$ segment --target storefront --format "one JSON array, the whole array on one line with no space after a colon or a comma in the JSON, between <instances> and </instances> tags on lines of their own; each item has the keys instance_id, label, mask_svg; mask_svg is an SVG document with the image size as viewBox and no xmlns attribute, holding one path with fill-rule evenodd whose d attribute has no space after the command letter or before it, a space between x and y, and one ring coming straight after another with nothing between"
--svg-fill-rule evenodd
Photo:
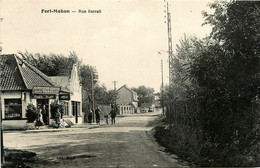
<instances>
[{"instance_id":1,"label":"storefront","mask_svg":"<svg viewBox=\"0 0 260 168\"><path fill-rule=\"evenodd\" d=\"M25 126L27 121L26 116L26 109L29 104L33 104L36 108L41 109L44 113L44 120L45 124L50 124L50 104L59 98L59 93L61 88L53 82L44 74L37 69L13 54L11 55L0 55L1 69L0 73L1 77L0 83L1 105L3 124L4 129L6 127L12 129L19 129Z\"/></svg>"},{"instance_id":2,"label":"storefront","mask_svg":"<svg viewBox=\"0 0 260 168\"><path fill-rule=\"evenodd\" d=\"M59 95L59 100L65 107L63 118L65 120L69 120L73 123L75 124L79 123L83 123L83 119L82 108L82 89L81 87L79 78L78 69L76 65L73 65L70 75L66 76L54 76L50 77L54 82L61 86L61 90L62 90Z\"/></svg>"},{"instance_id":3,"label":"storefront","mask_svg":"<svg viewBox=\"0 0 260 168\"><path fill-rule=\"evenodd\" d=\"M60 90L60 87L51 87L35 86L34 88L33 86L31 98L34 99L36 99L36 105L37 109L41 110L43 116L43 120L46 125L50 124L50 104L51 103L58 98Z\"/></svg>"},{"instance_id":4,"label":"storefront","mask_svg":"<svg viewBox=\"0 0 260 168\"><path fill-rule=\"evenodd\" d=\"M44 74L34 67L13 54L11 55L1 55L0 57L1 69L0 73L1 77L0 84L1 104L3 124L3 127L7 127L11 129L19 128L25 126L27 121L26 116L26 109L29 104L33 104L37 109L42 111L44 124L48 125L52 123L50 108L51 104L55 101L58 101L59 103L64 105L63 118L65 122L69 120L69 122L76 123L83 123L82 114L82 99L81 88L76 65L73 66L70 76L49 77Z\"/></svg>"}]
</instances>

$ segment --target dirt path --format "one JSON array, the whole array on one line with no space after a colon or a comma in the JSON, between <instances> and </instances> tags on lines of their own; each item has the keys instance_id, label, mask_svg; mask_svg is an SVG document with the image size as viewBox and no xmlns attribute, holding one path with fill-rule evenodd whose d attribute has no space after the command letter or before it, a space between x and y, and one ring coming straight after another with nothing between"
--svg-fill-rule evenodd
<instances>
[{"instance_id":1,"label":"dirt path","mask_svg":"<svg viewBox=\"0 0 260 168\"><path fill-rule=\"evenodd\" d=\"M158 113L151 113L143 115L136 115L119 118L117 118L116 125L105 125L92 129L79 128L71 130L58 132L45 132L29 133L25 132L5 133L4 136L4 146L13 149L18 149L25 150L37 153L37 156L41 159L46 160L46 163L40 163L31 166L44 167L181 167L182 165L170 155L162 151L161 147L155 143L151 135L152 125L147 123L156 119Z\"/></svg>"}]
</instances>

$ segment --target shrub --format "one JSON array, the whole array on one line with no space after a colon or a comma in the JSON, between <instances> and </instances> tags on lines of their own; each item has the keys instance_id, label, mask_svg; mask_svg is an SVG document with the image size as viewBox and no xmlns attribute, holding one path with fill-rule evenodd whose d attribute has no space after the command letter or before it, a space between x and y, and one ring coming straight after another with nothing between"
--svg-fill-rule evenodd
<instances>
[{"instance_id":1,"label":"shrub","mask_svg":"<svg viewBox=\"0 0 260 168\"><path fill-rule=\"evenodd\" d=\"M58 101L56 101L50 104L51 110L50 108L51 114L51 118L55 120L57 120L58 116L62 118L63 117L64 109L64 104L62 103L58 103ZM60 114L58 113L59 111L60 113Z\"/></svg>"},{"instance_id":2,"label":"shrub","mask_svg":"<svg viewBox=\"0 0 260 168\"><path fill-rule=\"evenodd\" d=\"M38 116L38 112L36 108L33 104L28 104L26 111L26 114L27 122L30 123L34 122L37 118Z\"/></svg>"}]
</instances>

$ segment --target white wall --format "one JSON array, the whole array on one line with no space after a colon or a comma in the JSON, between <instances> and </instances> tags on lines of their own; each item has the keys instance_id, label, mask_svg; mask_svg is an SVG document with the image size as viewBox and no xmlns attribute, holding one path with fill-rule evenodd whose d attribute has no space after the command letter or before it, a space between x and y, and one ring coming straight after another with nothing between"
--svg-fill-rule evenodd
<instances>
[{"instance_id":1,"label":"white wall","mask_svg":"<svg viewBox=\"0 0 260 168\"><path fill-rule=\"evenodd\" d=\"M21 99L22 103L22 118L26 118L25 113L26 115L26 109L28 104L31 103L35 105L36 107L36 99L31 99L30 96L30 92L13 91L7 91L9 92L5 91L7 92L2 92L1 95L1 101L2 117L4 120L5 116L5 108L4 99ZM25 94L26 96L23 95Z\"/></svg>"}]
</instances>

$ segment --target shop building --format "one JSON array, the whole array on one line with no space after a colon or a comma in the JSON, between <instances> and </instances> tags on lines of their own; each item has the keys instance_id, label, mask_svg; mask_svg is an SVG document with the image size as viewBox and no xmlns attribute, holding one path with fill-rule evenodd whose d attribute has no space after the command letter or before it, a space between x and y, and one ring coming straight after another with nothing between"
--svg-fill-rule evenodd
<instances>
[{"instance_id":1,"label":"shop building","mask_svg":"<svg viewBox=\"0 0 260 168\"><path fill-rule=\"evenodd\" d=\"M61 90L59 97L59 101L65 105L64 113L63 117L66 121L68 118L71 122L76 123L83 123L84 118L83 120L82 107L82 89L80 83L79 75L78 71L78 67L74 64L71 71L70 75L66 76L51 76L50 78L61 87L62 92Z\"/></svg>"},{"instance_id":2,"label":"shop building","mask_svg":"<svg viewBox=\"0 0 260 168\"><path fill-rule=\"evenodd\" d=\"M26 125L26 109L29 103L35 105L38 109L42 109L43 119L46 125L50 124L52 122L50 112L50 104L57 100L67 97L67 100L70 101L71 91L60 86L49 77L30 64L13 54L8 55L1 55L0 57L1 69L0 73L1 77L0 83L1 107L2 112L3 128L7 127L10 128L20 128ZM70 116L73 121L74 116Z\"/></svg>"}]
</instances>

